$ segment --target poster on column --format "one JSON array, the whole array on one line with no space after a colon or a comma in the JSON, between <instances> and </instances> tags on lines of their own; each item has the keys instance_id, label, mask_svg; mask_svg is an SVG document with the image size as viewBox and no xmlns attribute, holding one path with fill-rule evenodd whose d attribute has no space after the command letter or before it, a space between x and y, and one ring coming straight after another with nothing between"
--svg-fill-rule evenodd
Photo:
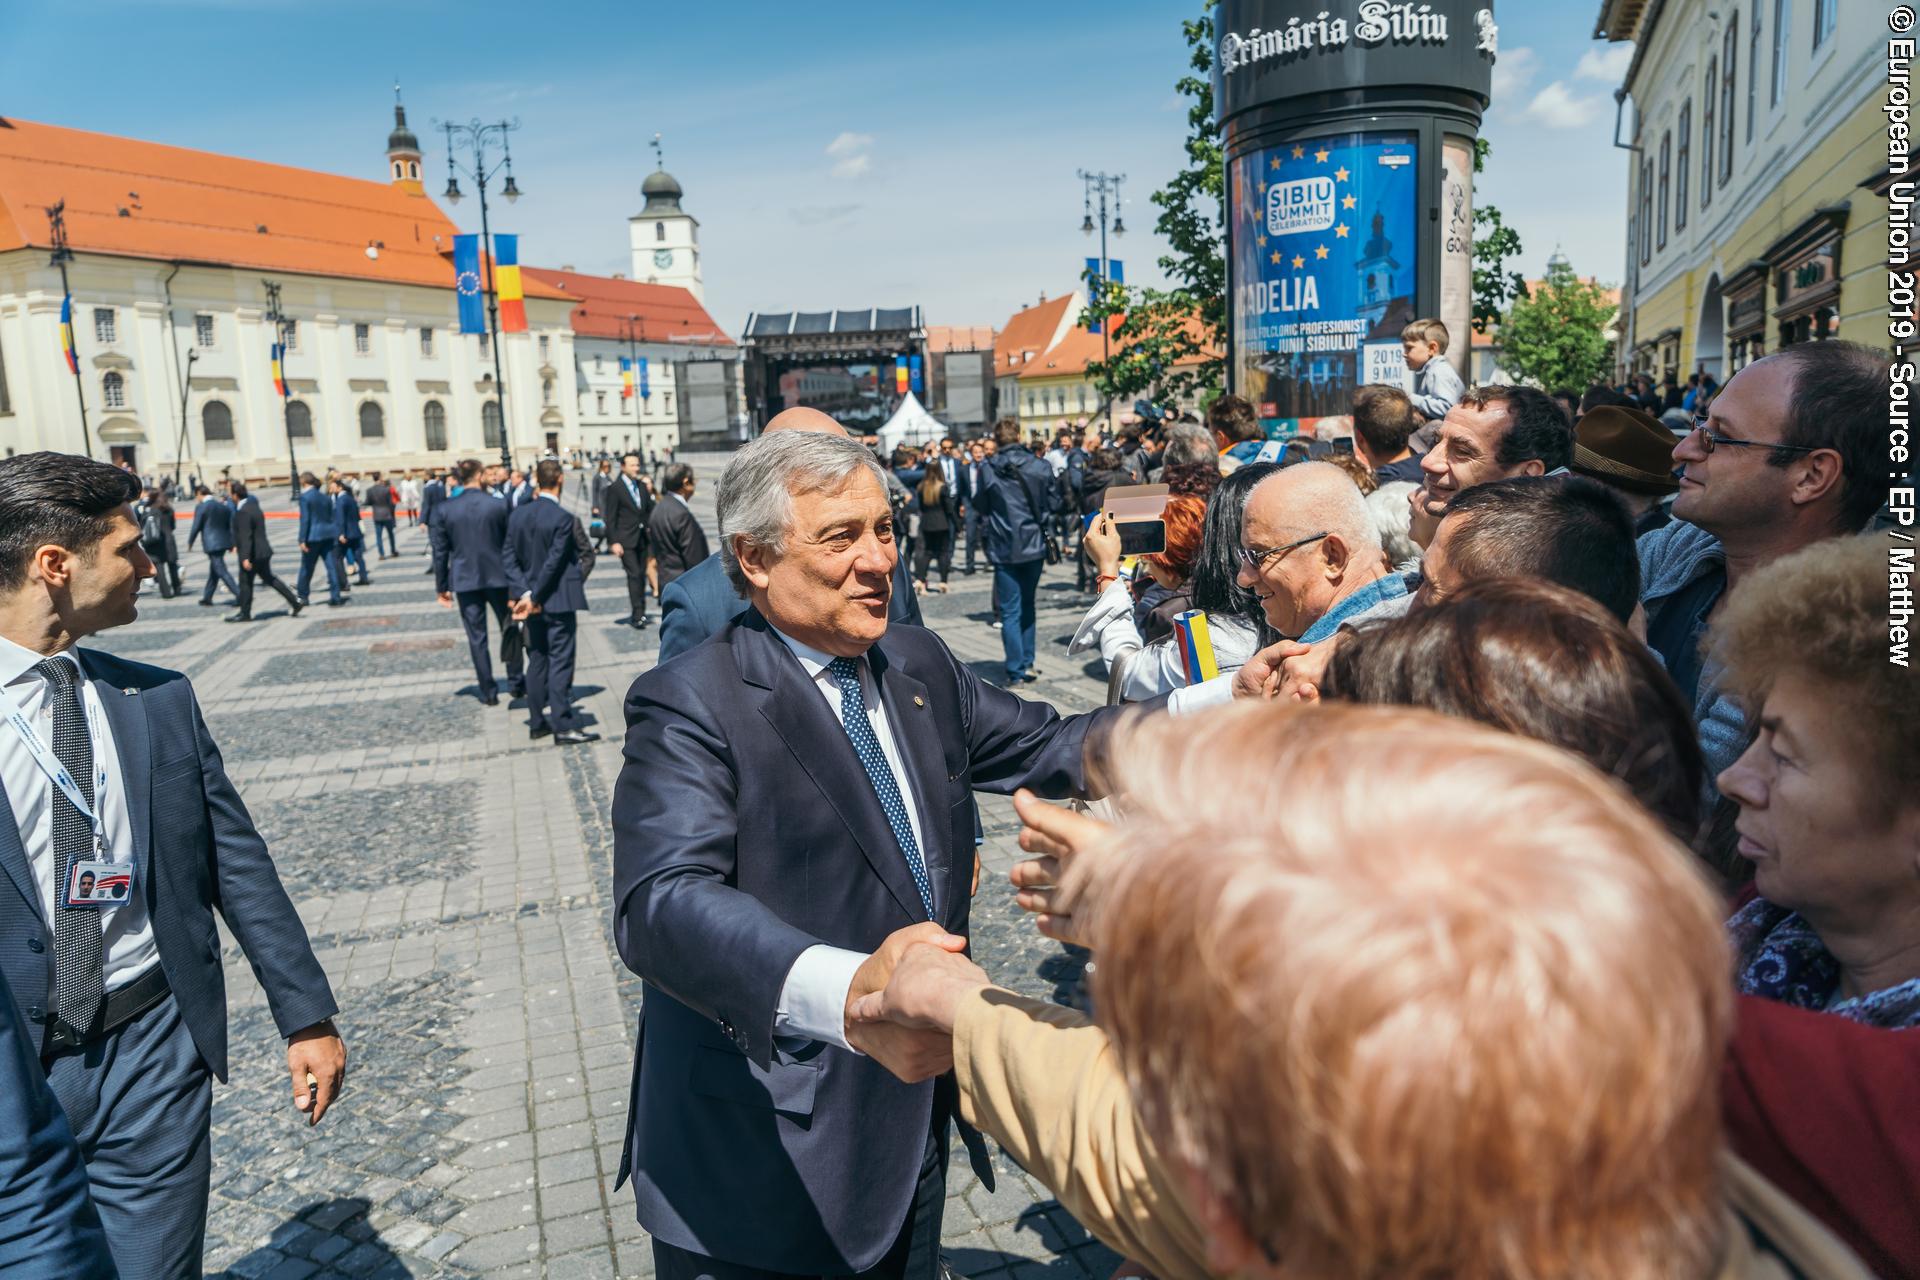
<instances>
[{"instance_id":1,"label":"poster on column","mask_svg":"<svg viewBox=\"0 0 1920 1280\"><path fill-rule=\"evenodd\" d=\"M1362 348L1398 341L1401 329L1413 320L1416 283L1417 141L1411 133L1369 131L1300 138L1237 157L1230 173L1233 266L1232 331L1237 388L1253 403L1270 439L1309 430L1317 417L1350 412L1351 392L1368 379Z\"/></svg>"}]
</instances>

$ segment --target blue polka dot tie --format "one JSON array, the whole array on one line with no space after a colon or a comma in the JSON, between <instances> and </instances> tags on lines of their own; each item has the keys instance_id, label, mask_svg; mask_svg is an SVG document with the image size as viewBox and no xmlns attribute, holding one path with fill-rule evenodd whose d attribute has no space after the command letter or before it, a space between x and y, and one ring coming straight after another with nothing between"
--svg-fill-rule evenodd
<instances>
[{"instance_id":1,"label":"blue polka dot tie","mask_svg":"<svg viewBox=\"0 0 1920 1280\"><path fill-rule=\"evenodd\" d=\"M867 717L859 675L859 659L837 656L827 668L841 690L843 726L867 774L907 863L929 919L935 919L930 882L897 781Z\"/></svg>"}]
</instances>

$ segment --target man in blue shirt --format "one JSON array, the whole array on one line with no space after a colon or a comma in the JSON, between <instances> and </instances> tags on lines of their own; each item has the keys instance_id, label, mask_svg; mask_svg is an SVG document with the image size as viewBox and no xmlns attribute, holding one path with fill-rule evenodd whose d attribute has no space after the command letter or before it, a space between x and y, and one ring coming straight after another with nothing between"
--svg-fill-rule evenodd
<instances>
[{"instance_id":1,"label":"man in blue shirt","mask_svg":"<svg viewBox=\"0 0 1920 1280\"><path fill-rule=\"evenodd\" d=\"M315 565L325 559L330 595L328 606L336 607L343 603L344 575L341 558L343 548L336 504L330 496L322 490L320 481L311 471L301 474L302 491L299 502L298 542L302 555L301 566L296 579L296 593L302 605L307 604Z\"/></svg>"}]
</instances>

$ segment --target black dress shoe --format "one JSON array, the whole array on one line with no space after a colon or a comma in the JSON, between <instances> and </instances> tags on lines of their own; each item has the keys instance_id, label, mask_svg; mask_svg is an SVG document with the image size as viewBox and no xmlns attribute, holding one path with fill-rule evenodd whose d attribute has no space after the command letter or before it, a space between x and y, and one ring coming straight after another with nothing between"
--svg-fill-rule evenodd
<instances>
[{"instance_id":1,"label":"black dress shoe","mask_svg":"<svg viewBox=\"0 0 1920 1280\"><path fill-rule=\"evenodd\" d=\"M339 607L347 603L346 598L336 599L327 601L328 607Z\"/></svg>"},{"instance_id":2,"label":"black dress shoe","mask_svg":"<svg viewBox=\"0 0 1920 1280\"><path fill-rule=\"evenodd\" d=\"M498 694L486 694L481 697L482 704L488 706L497 706L499 702Z\"/></svg>"},{"instance_id":3,"label":"black dress shoe","mask_svg":"<svg viewBox=\"0 0 1920 1280\"><path fill-rule=\"evenodd\" d=\"M529 736L530 740L536 740L547 737L552 735L554 731L550 725L543 725L536 727L531 727L529 731Z\"/></svg>"},{"instance_id":4,"label":"black dress shoe","mask_svg":"<svg viewBox=\"0 0 1920 1280\"><path fill-rule=\"evenodd\" d=\"M594 732L578 730L561 731L554 734L554 740L557 745L574 745L588 743L600 740L601 735Z\"/></svg>"},{"instance_id":5,"label":"black dress shoe","mask_svg":"<svg viewBox=\"0 0 1920 1280\"><path fill-rule=\"evenodd\" d=\"M245 614L235 613L225 617L223 621L230 623L243 623L252 621L251 617Z\"/></svg>"},{"instance_id":6,"label":"black dress shoe","mask_svg":"<svg viewBox=\"0 0 1920 1280\"><path fill-rule=\"evenodd\" d=\"M307 602L303 600L296 602L290 606L289 616L296 617L307 607Z\"/></svg>"},{"instance_id":7,"label":"black dress shoe","mask_svg":"<svg viewBox=\"0 0 1920 1280\"><path fill-rule=\"evenodd\" d=\"M197 602L202 607L213 607L216 602L210 599L202 599Z\"/></svg>"}]
</instances>

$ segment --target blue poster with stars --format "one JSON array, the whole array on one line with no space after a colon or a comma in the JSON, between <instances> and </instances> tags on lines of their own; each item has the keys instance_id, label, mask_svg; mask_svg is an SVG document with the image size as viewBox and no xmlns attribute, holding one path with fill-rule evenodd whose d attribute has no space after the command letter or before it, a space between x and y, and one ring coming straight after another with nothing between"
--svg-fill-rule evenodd
<instances>
[{"instance_id":1,"label":"blue poster with stars","mask_svg":"<svg viewBox=\"0 0 1920 1280\"><path fill-rule=\"evenodd\" d=\"M1232 336L1239 393L1252 402L1271 438L1308 430L1317 417L1350 412L1351 393L1365 379L1364 348L1399 341L1400 330L1416 317L1417 142L1412 133L1354 132L1294 140L1236 158L1230 172L1233 271Z\"/></svg>"}]
</instances>

